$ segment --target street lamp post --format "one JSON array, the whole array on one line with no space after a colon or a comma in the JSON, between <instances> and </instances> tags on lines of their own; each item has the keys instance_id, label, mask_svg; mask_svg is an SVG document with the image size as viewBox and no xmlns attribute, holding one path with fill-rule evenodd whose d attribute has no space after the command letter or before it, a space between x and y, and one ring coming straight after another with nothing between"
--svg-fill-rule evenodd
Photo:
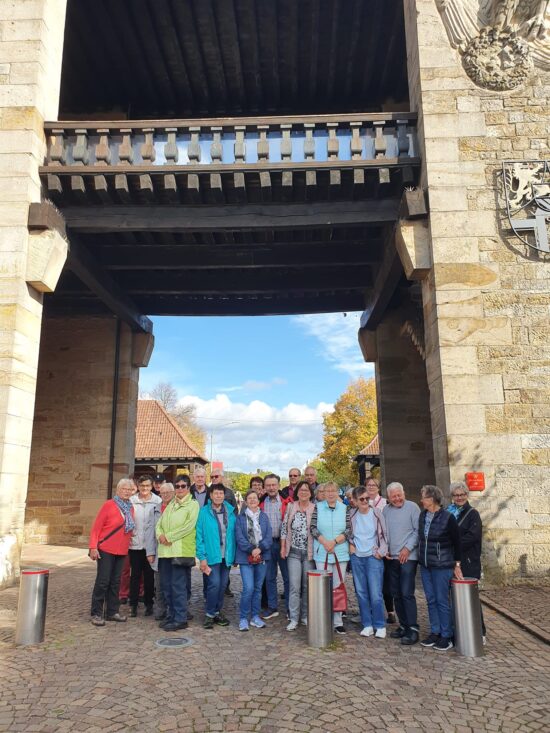
<instances>
[{"instance_id":1,"label":"street lamp post","mask_svg":"<svg viewBox=\"0 0 550 733\"><path fill-rule=\"evenodd\" d=\"M213 436L214 432L212 429L210 432L210 468L212 468L213 454ZM217 426L216 430L219 430L233 424L238 424L238 421L230 421L230 422Z\"/></svg>"}]
</instances>

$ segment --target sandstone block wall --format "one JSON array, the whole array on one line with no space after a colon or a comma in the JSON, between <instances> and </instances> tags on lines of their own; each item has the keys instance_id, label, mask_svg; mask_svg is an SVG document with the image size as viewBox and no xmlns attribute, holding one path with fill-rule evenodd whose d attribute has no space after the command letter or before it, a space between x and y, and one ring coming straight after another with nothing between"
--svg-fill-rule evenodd
<instances>
[{"instance_id":1,"label":"sandstone block wall","mask_svg":"<svg viewBox=\"0 0 550 733\"><path fill-rule=\"evenodd\" d=\"M423 285L424 314L436 476L443 489L452 480L463 479L467 470L485 471L487 489L471 498L485 521L485 567L490 580L513 582L528 579L549 580L550 546L550 258L536 255L510 235L503 210L500 174L502 160L550 159L549 132L550 75L535 69L528 83L515 91L493 92L478 88L464 73L458 51L452 49L434 0L405 0L408 60L412 108L418 111L423 163L423 185L429 194L432 267Z\"/></svg>"},{"instance_id":2,"label":"sandstone block wall","mask_svg":"<svg viewBox=\"0 0 550 733\"><path fill-rule=\"evenodd\" d=\"M64 318L44 318L38 377L25 527L25 541L74 545L86 545L90 526L100 506L107 498L115 349L116 320L112 317L68 317ZM133 365L133 333L123 324L121 332L114 472L114 483L133 471L139 369Z\"/></svg>"}]
</instances>

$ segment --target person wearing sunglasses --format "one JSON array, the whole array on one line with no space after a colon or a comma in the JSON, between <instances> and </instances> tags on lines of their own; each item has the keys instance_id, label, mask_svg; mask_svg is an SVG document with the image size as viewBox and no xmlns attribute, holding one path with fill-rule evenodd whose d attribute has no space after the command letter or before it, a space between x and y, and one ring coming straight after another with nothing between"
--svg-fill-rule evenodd
<instances>
[{"instance_id":1,"label":"person wearing sunglasses","mask_svg":"<svg viewBox=\"0 0 550 733\"><path fill-rule=\"evenodd\" d=\"M167 617L158 625L166 631L175 631L187 628L189 616L188 609L188 601L191 585L191 569L195 566L196 546L196 525L199 512L199 504L191 497L189 475L178 475L175 481L175 496L162 513L156 527L161 587L167 607Z\"/></svg>"},{"instance_id":2,"label":"person wearing sunglasses","mask_svg":"<svg viewBox=\"0 0 550 733\"><path fill-rule=\"evenodd\" d=\"M209 495L211 489L213 485L224 485L225 497L224 501L228 502L237 512L237 501L233 490L223 484L224 475L222 470L217 469L210 474L211 483L209 489Z\"/></svg>"},{"instance_id":3,"label":"person wearing sunglasses","mask_svg":"<svg viewBox=\"0 0 550 733\"><path fill-rule=\"evenodd\" d=\"M301 477L301 473L300 469L296 468L291 468L288 475L289 477L289 484L280 491L281 497L285 499L290 499L290 501L294 501L296 498L296 489Z\"/></svg>"},{"instance_id":4,"label":"person wearing sunglasses","mask_svg":"<svg viewBox=\"0 0 550 733\"><path fill-rule=\"evenodd\" d=\"M455 518L458 524L462 556L461 567L464 577L481 579L482 523L479 512L469 504L469 489L464 481L450 483L450 492L451 504L446 508ZM486 629L483 615L481 611L482 630L483 638L485 643Z\"/></svg>"},{"instance_id":5,"label":"person wearing sunglasses","mask_svg":"<svg viewBox=\"0 0 550 733\"><path fill-rule=\"evenodd\" d=\"M351 567L359 606L362 627L361 636L367 637L386 638L386 632L383 595L384 559L387 553L386 524L380 509L370 506L369 492L365 486L357 486L352 493L356 506L350 513L352 533L350 540Z\"/></svg>"}]
</instances>

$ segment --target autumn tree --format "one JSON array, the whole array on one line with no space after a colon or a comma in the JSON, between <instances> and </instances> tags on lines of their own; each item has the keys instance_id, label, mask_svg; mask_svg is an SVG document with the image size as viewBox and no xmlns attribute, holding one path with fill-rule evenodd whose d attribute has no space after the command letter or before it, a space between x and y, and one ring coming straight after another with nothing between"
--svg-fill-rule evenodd
<instances>
[{"instance_id":1,"label":"autumn tree","mask_svg":"<svg viewBox=\"0 0 550 733\"><path fill-rule=\"evenodd\" d=\"M158 401L162 406L174 419L193 445L199 452L204 454L206 443L206 434L199 425L196 418L196 409L194 405L187 405L183 406L178 404L178 394L176 389L170 382L159 382L149 391L149 397Z\"/></svg>"},{"instance_id":2,"label":"autumn tree","mask_svg":"<svg viewBox=\"0 0 550 733\"><path fill-rule=\"evenodd\" d=\"M334 411L323 416L324 431L323 442L323 450L319 457L323 461L328 472L334 476L339 483L355 485L357 481L357 466L354 459L357 455L377 433L376 393L374 380L361 377L351 383L335 403Z\"/></svg>"}]
</instances>

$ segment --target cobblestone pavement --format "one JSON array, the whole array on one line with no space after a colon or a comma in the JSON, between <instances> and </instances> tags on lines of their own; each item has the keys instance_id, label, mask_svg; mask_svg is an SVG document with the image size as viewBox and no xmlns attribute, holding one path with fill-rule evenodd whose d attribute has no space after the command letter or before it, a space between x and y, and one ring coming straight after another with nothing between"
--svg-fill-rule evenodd
<instances>
[{"instance_id":1,"label":"cobblestone pavement","mask_svg":"<svg viewBox=\"0 0 550 733\"><path fill-rule=\"evenodd\" d=\"M46 643L38 647L14 648L13 638L17 593L15 588L0 592L0 731L85 732L111 731L208 733L212 731L257 731L261 733L361 733L368 731L407 733L418 731L460 733L550 730L550 647L490 610L485 611L490 635L484 658L463 659L454 652L440 653L419 646L403 648L394 640L365 639L358 635L359 628L349 624L347 637L340 637L330 652L307 648L305 630L286 633L284 616L268 621L269 628L240 634L235 625L210 631L202 630L201 579L194 571L192 608L196 617L185 634L195 642L185 649L161 649L153 643L164 636L151 618L138 617L123 625L111 624L99 629L89 625L89 597L95 574L93 563L84 558L53 570L50 580ZM227 612L234 620L240 580L238 575L231 576L236 598L228 599ZM422 624L426 629L424 604L421 600Z\"/></svg>"},{"instance_id":2,"label":"cobblestone pavement","mask_svg":"<svg viewBox=\"0 0 550 733\"><path fill-rule=\"evenodd\" d=\"M549 615L550 611L550 587L509 587L483 590L481 595L482 599L494 604L504 613L518 622L524 624L533 631L538 633L550 643Z\"/></svg>"}]
</instances>

